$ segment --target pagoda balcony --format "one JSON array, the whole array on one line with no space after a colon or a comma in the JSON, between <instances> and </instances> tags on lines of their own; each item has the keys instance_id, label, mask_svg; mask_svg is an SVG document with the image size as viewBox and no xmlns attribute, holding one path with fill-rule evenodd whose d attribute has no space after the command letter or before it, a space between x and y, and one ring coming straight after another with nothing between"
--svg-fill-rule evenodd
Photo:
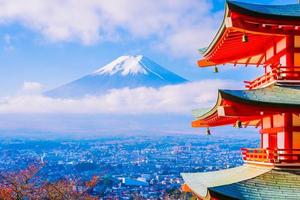
<instances>
[{"instance_id":1,"label":"pagoda balcony","mask_svg":"<svg viewBox=\"0 0 300 200\"><path fill-rule=\"evenodd\" d=\"M276 82L283 83L300 83L300 67L285 67L282 66L274 68L271 72L266 73L262 76L259 77L252 81L244 81L246 85L244 86L248 89L254 89L272 84Z\"/></svg>"},{"instance_id":2,"label":"pagoda balcony","mask_svg":"<svg viewBox=\"0 0 300 200\"><path fill-rule=\"evenodd\" d=\"M242 157L245 163L247 163L252 164L250 163L266 165L281 166L299 166L300 168L300 149L271 149L255 148L251 149L247 148L243 148L241 149L242 153Z\"/></svg>"}]
</instances>

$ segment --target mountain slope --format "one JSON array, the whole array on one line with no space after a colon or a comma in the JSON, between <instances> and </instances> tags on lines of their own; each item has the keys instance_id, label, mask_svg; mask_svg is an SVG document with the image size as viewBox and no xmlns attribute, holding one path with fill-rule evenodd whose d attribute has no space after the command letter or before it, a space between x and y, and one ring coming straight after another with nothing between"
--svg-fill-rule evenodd
<instances>
[{"instance_id":1,"label":"mountain slope","mask_svg":"<svg viewBox=\"0 0 300 200\"><path fill-rule=\"evenodd\" d=\"M47 96L60 98L79 97L90 95L100 95L105 93L112 89L118 89L127 87L130 88L145 87L149 87L158 88L167 85L178 84L186 82L187 80L164 68L147 58L143 56L139 55L137 56L122 56L105 66L88 75L59 87L49 91L45 93Z\"/></svg>"}]
</instances>

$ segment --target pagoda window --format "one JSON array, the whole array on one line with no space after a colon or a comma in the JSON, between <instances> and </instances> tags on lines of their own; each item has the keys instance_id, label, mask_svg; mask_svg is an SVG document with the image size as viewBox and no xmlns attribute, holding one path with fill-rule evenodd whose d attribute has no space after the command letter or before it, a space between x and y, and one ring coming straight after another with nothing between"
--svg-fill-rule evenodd
<instances>
[{"instance_id":1,"label":"pagoda window","mask_svg":"<svg viewBox=\"0 0 300 200\"><path fill-rule=\"evenodd\" d=\"M281 39L278 43L277 41L276 48L276 53L278 53L285 49L286 47L286 38Z\"/></svg>"},{"instance_id":2,"label":"pagoda window","mask_svg":"<svg viewBox=\"0 0 300 200\"><path fill-rule=\"evenodd\" d=\"M269 135L267 134L262 134L262 148L268 148L269 146Z\"/></svg>"},{"instance_id":3,"label":"pagoda window","mask_svg":"<svg viewBox=\"0 0 300 200\"><path fill-rule=\"evenodd\" d=\"M266 52L266 59L268 60L274 56L274 47L269 48Z\"/></svg>"},{"instance_id":4,"label":"pagoda window","mask_svg":"<svg viewBox=\"0 0 300 200\"><path fill-rule=\"evenodd\" d=\"M284 149L285 145L284 147L284 132L278 132L277 135L277 147L280 149Z\"/></svg>"},{"instance_id":5,"label":"pagoda window","mask_svg":"<svg viewBox=\"0 0 300 200\"><path fill-rule=\"evenodd\" d=\"M300 36L295 36L294 43L294 47L299 48L300 48Z\"/></svg>"},{"instance_id":6,"label":"pagoda window","mask_svg":"<svg viewBox=\"0 0 300 200\"><path fill-rule=\"evenodd\" d=\"M293 114L293 126L300 126L300 116L296 114Z\"/></svg>"},{"instance_id":7,"label":"pagoda window","mask_svg":"<svg viewBox=\"0 0 300 200\"><path fill-rule=\"evenodd\" d=\"M265 129L273 127L271 125L271 118L270 117L266 117L264 118L263 119L263 128Z\"/></svg>"},{"instance_id":8,"label":"pagoda window","mask_svg":"<svg viewBox=\"0 0 300 200\"><path fill-rule=\"evenodd\" d=\"M295 53L294 56L294 64L295 66L300 67L300 53ZM298 69L296 68L298 71L299 69L298 67Z\"/></svg>"},{"instance_id":9,"label":"pagoda window","mask_svg":"<svg viewBox=\"0 0 300 200\"><path fill-rule=\"evenodd\" d=\"M284 116L280 114L276 114L278 115L274 115L273 118L273 124L274 122L273 126L277 128L278 127L283 127L284 125Z\"/></svg>"},{"instance_id":10,"label":"pagoda window","mask_svg":"<svg viewBox=\"0 0 300 200\"><path fill-rule=\"evenodd\" d=\"M293 132L293 149L300 149L300 132Z\"/></svg>"},{"instance_id":11,"label":"pagoda window","mask_svg":"<svg viewBox=\"0 0 300 200\"><path fill-rule=\"evenodd\" d=\"M280 57L280 65L282 66L286 66L286 62L287 64L286 59L286 55L284 55Z\"/></svg>"}]
</instances>

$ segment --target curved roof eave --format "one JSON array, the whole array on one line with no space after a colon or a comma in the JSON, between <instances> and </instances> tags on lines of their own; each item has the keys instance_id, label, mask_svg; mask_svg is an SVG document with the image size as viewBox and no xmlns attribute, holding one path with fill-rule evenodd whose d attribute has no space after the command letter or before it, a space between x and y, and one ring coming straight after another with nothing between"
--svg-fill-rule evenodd
<instances>
[{"instance_id":1,"label":"curved roof eave","mask_svg":"<svg viewBox=\"0 0 300 200\"><path fill-rule=\"evenodd\" d=\"M211 116L217 112L218 106L221 106L222 100L225 99L250 105L270 107L292 108L299 109L300 107L300 86L283 86L275 84L264 88L260 88L251 90L218 90L218 96L217 101L213 108L206 112L201 112L197 114L196 120L202 120L207 118Z\"/></svg>"},{"instance_id":2,"label":"curved roof eave","mask_svg":"<svg viewBox=\"0 0 300 200\"><path fill-rule=\"evenodd\" d=\"M200 52L203 56L207 56L216 44L219 38L222 36L226 29L225 23L225 19L228 14L229 10L228 12L228 6L226 2L226 5L225 12L222 23L215 36L213 40L209 45L204 51Z\"/></svg>"},{"instance_id":3,"label":"curved roof eave","mask_svg":"<svg viewBox=\"0 0 300 200\"><path fill-rule=\"evenodd\" d=\"M300 4L277 5L268 5L252 4L234 1L226 0L225 7L225 12L222 23L217 33L212 41L209 45L205 50L201 49L200 53L205 57L206 56L210 53L217 43L219 39L225 31L226 30L225 19L229 12L229 10L233 10L237 11L241 13L248 14L256 16L277 19L295 20L299 21L300 19Z\"/></svg>"},{"instance_id":4,"label":"curved roof eave","mask_svg":"<svg viewBox=\"0 0 300 200\"><path fill-rule=\"evenodd\" d=\"M221 104L222 99L221 94L219 89L217 101L215 105L208 111L204 113L200 113L199 116L196 117L196 120L199 120L204 119L214 114L217 110L218 106L222 105Z\"/></svg>"},{"instance_id":5,"label":"curved roof eave","mask_svg":"<svg viewBox=\"0 0 300 200\"><path fill-rule=\"evenodd\" d=\"M272 170L272 167L258 167L247 165L241 165L243 166L216 171L196 173L181 173L182 178L183 176L184 181L195 194L203 198L204 197L210 196L208 189L221 186L237 183L251 179L259 176L269 172Z\"/></svg>"}]
</instances>

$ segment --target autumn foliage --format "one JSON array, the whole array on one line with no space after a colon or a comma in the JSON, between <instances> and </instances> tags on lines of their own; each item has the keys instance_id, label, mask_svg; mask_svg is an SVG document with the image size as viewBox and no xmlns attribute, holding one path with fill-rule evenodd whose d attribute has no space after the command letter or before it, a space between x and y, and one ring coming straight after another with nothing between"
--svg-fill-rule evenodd
<instances>
[{"instance_id":1,"label":"autumn foliage","mask_svg":"<svg viewBox=\"0 0 300 200\"><path fill-rule=\"evenodd\" d=\"M96 186L99 181L100 180L98 176L94 176L91 180L79 185L79 182L75 181L65 180L60 180L52 183L48 182L43 182L37 175L44 166L43 162L31 165L25 169L17 172L4 172L0 173L0 200L21 200L25 199L36 200L40 199L51 200L95 200L99 198L89 195L89 191Z\"/></svg>"}]
</instances>

